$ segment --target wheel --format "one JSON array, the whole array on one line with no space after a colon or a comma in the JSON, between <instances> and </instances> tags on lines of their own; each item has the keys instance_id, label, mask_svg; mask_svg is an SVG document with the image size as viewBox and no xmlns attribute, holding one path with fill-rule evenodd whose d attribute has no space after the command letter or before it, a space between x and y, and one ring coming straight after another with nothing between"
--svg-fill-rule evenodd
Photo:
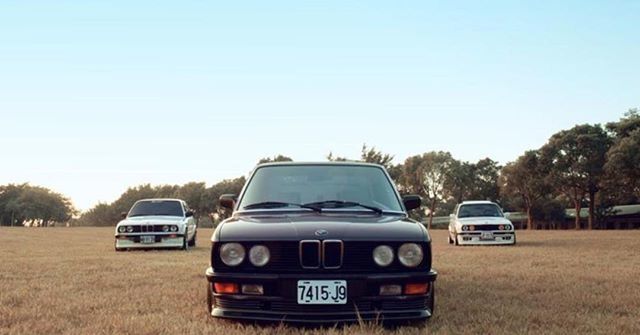
<instances>
[{"instance_id":1,"label":"wheel","mask_svg":"<svg viewBox=\"0 0 640 335\"><path fill-rule=\"evenodd\" d=\"M455 232L454 235L454 245L457 246L459 245L458 238L457 234Z\"/></svg>"},{"instance_id":2,"label":"wheel","mask_svg":"<svg viewBox=\"0 0 640 335\"><path fill-rule=\"evenodd\" d=\"M212 312L213 306L213 296L212 285L211 283L207 281L207 306L208 314L210 317Z\"/></svg>"},{"instance_id":3,"label":"wheel","mask_svg":"<svg viewBox=\"0 0 640 335\"><path fill-rule=\"evenodd\" d=\"M513 237L513 241L512 245L516 245L516 234L514 233Z\"/></svg>"},{"instance_id":4,"label":"wheel","mask_svg":"<svg viewBox=\"0 0 640 335\"><path fill-rule=\"evenodd\" d=\"M118 248L117 245L117 241L114 241L114 248L116 252L120 252L124 250L123 248Z\"/></svg>"},{"instance_id":5,"label":"wheel","mask_svg":"<svg viewBox=\"0 0 640 335\"><path fill-rule=\"evenodd\" d=\"M187 234L185 231L185 234L183 238L183 243L182 250L187 251L189 248L189 243Z\"/></svg>"},{"instance_id":6,"label":"wheel","mask_svg":"<svg viewBox=\"0 0 640 335\"><path fill-rule=\"evenodd\" d=\"M451 234L448 230L448 244L453 244L453 241L451 237Z\"/></svg>"},{"instance_id":7,"label":"wheel","mask_svg":"<svg viewBox=\"0 0 640 335\"><path fill-rule=\"evenodd\" d=\"M193 238L188 242L188 246L191 247L195 247L196 245L197 232L195 232Z\"/></svg>"}]
</instances>

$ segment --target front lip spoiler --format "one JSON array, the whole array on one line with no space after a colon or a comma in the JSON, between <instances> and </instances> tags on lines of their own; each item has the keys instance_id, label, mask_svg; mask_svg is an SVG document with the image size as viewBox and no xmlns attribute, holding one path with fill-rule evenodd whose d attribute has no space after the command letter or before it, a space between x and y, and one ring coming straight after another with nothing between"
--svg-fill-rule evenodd
<instances>
[{"instance_id":1,"label":"front lip spoiler","mask_svg":"<svg viewBox=\"0 0 640 335\"><path fill-rule=\"evenodd\" d=\"M397 321L427 319L433 315L428 309L420 310L388 311L364 312L355 314L353 313L333 313L315 314L295 315L264 311L257 312L217 308L214 308L211 315L215 317L233 319L238 319L251 321L282 322L302 324L326 324L349 323L364 321Z\"/></svg>"}]
</instances>

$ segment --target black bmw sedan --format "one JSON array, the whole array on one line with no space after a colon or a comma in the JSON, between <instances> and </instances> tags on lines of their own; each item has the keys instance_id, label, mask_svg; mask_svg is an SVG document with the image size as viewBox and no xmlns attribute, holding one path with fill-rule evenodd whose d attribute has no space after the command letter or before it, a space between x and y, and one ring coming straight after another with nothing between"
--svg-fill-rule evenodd
<instances>
[{"instance_id":1,"label":"black bmw sedan","mask_svg":"<svg viewBox=\"0 0 640 335\"><path fill-rule=\"evenodd\" d=\"M215 317L238 319L314 323L328 323L373 320L394 321L430 318L434 310L436 272L432 268L431 239L425 227L407 216L407 211L420 207L421 201L418 196L400 197L385 169L379 165L362 163L288 163L263 164L256 167L240 195L222 195L219 205L233 210L233 215L218 226L212 237L210 266L206 271L207 283L207 302L209 313Z\"/></svg>"}]
</instances>

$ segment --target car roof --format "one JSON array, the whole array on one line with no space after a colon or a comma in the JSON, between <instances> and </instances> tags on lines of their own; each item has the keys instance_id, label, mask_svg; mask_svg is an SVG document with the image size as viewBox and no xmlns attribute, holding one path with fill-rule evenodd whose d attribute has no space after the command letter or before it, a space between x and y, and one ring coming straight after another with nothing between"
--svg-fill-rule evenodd
<instances>
[{"instance_id":1,"label":"car roof","mask_svg":"<svg viewBox=\"0 0 640 335\"><path fill-rule=\"evenodd\" d=\"M483 200L476 200L472 201L464 201L460 204L462 205L469 204L492 204L497 205L497 204L491 201Z\"/></svg>"},{"instance_id":2,"label":"car roof","mask_svg":"<svg viewBox=\"0 0 640 335\"><path fill-rule=\"evenodd\" d=\"M283 166L311 166L315 165L338 166L367 166L371 167L384 168L383 166L378 164L365 162L355 161L332 161L310 162L298 162L287 161L283 162L272 162L259 164L255 167Z\"/></svg>"}]
</instances>

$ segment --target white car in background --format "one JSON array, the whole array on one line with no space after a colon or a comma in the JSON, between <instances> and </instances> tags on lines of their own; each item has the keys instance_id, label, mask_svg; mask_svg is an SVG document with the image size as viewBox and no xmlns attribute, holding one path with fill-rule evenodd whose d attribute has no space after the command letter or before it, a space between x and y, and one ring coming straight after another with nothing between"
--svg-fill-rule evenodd
<instances>
[{"instance_id":1,"label":"white car in background","mask_svg":"<svg viewBox=\"0 0 640 335\"><path fill-rule=\"evenodd\" d=\"M454 213L450 215L448 241L450 244L461 245L513 245L516 243L516 236L513 224L504 215L500 207L495 203L488 201L465 201L455 207Z\"/></svg>"},{"instance_id":2,"label":"white car in background","mask_svg":"<svg viewBox=\"0 0 640 335\"><path fill-rule=\"evenodd\" d=\"M115 230L115 250L120 251L130 249L157 248L177 248L186 250L190 247L196 247L197 224L192 211L183 200L175 199L144 199L136 202L128 213L123 213L123 220L118 223Z\"/></svg>"}]
</instances>

